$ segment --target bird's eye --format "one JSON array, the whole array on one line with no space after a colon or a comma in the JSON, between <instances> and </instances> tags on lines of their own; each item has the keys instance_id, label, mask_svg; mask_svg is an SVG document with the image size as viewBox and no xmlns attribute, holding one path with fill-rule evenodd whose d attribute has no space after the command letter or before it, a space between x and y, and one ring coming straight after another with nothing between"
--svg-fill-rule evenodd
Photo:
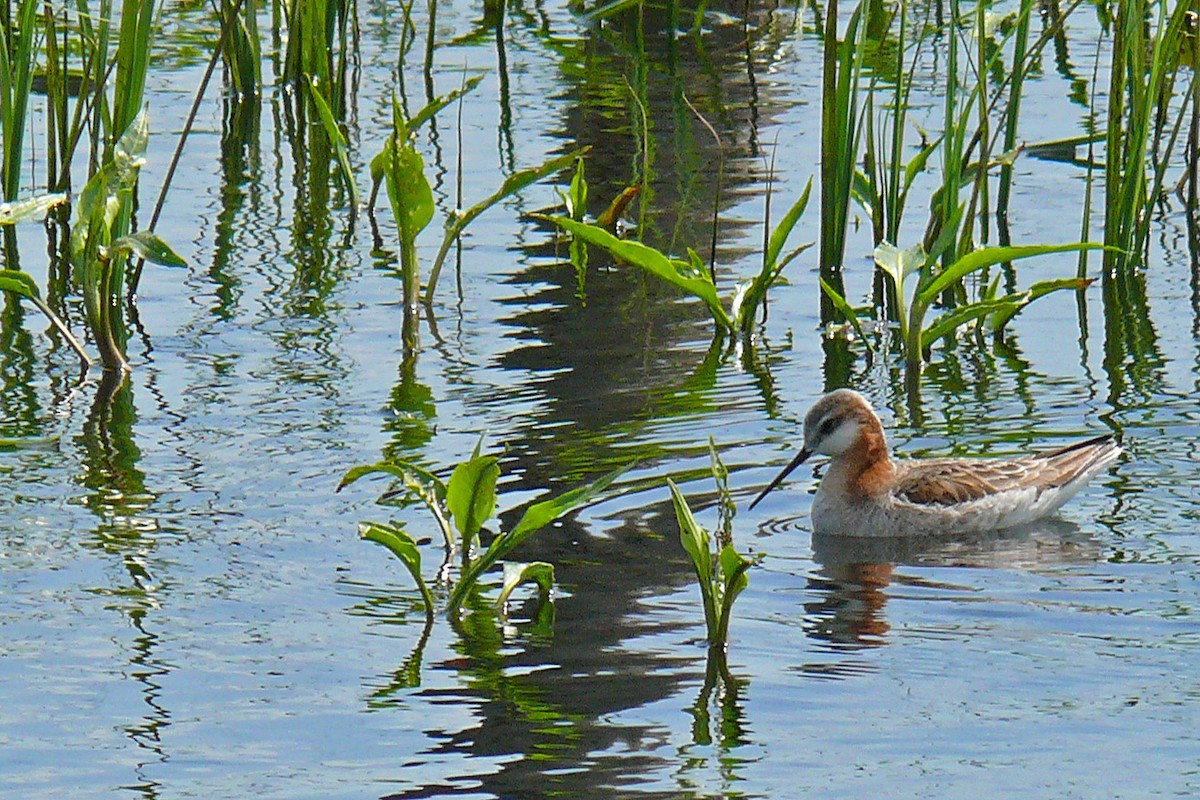
<instances>
[{"instance_id":1,"label":"bird's eye","mask_svg":"<svg viewBox=\"0 0 1200 800\"><path fill-rule=\"evenodd\" d=\"M818 438L824 438L832 434L839 424L840 420L836 418L827 418L822 421L818 427Z\"/></svg>"}]
</instances>

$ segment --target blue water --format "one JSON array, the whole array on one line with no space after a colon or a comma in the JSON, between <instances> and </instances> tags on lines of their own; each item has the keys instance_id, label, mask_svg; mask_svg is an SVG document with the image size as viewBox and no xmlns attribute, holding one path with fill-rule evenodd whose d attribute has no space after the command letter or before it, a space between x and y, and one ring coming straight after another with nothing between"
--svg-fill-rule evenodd
<instances>
[{"instance_id":1,"label":"blue water","mask_svg":"<svg viewBox=\"0 0 1200 800\"><path fill-rule=\"evenodd\" d=\"M1184 207L1172 197L1154 224L1143 306L1128 309L1126 334L1107 325L1100 283L1086 291L1082 316L1071 293L1042 298L1014 321L1006 346L964 338L925 369L918 404L906 398L895 360L856 353L845 374L825 357L812 252L791 265L752 352L712 353L706 313L640 274L595 256L582 293L549 232L523 216L558 201L548 181L482 215L463 242L461 271L447 264L416 360L405 362L400 341L401 287L391 255L376 253L363 215L352 228L342 192L314 203L307 167L295 163L280 90L264 95L255 126L232 129L214 90L187 149L158 230L190 261L186 272L148 267L140 291L130 384L108 410L98 407L95 371L80 384L70 352L52 347L31 307L4 351L0 513L0 795L15 797L659 797L1138 797L1200 793L1197 589L1200 553L1200 274L1187 249ZM751 513L744 505L794 452L805 410L829 385L847 383L870 396L903 455L1002 454L1116 430L1126 453L1053 520L1034 530L954 541L850 542L813 537L807 515L820 466L802 469ZM596 214L640 164L618 25L594 31L565 8L509 8L501 81L494 30L472 40L479 9L440 8L435 78L438 93L458 87L461 68L487 75L462 110L465 204L488 195L508 173L585 143ZM541 620L525 589L502 619L486 600L453 624L441 613L426 636L420 597L397 560L356 536L357 522L393 514L373 504L382 481L333 492L345 469L390 455L444 468L466 458L480 436L501 457L501 525L512 525L521 506L638 459L612 495L538 534L519 554L557 565L553 621ZM726 151L720 251L722 289L758 268L767 155L775 155L777 209L798 195L818 161L819 41L787 10L756 10L749 79L741 28L711 17L703 54L687 39L678 50L682 86L720 131ZM675 477L707 526L716 522L706 443L710 434L732 472L738 549L762 556L734 610L728 660L736 684L705 692L704 628L698 593L682 548L664 480ZM646 217L650 237L706 252L716 153L710 134L673 97L664 35L649 34L656 182ZM1084 174L1076 164L1019 159L1011 222L1017 243L1077 238ZM362 7L362 75L349 134L360 186L387 132L397 31L394 11ZM158 189L201 68L181 55L151 74L152 136L142 202ZM1021 136L1031 141L1077 134L1088 109L1068 100L1069 81L1049 57L1027 92ZM440 208L420 250L427 266L440 240L440 218L455 205L456 111L420 137ZM861 217L847 248L846 278L857 303L868 295L870 224ZM37 225L21 229L21 262L44 286L46 241ZM1075 273L1073 255L1018 264L1018 284ZM1090 80L1094 18L1072 28L1075 72ZM914 188L913 237L923 228L930 174ZM422 98L419 46L409 57L409 102ZM416 536L439 536L416 509L397 515ZM794 239L817 238L816 198ZM442 553L424 546L425 577L432 581ZM916 105L936 119L936 93L924 87ZM384 247L394 249L394 227L382 212ZM178 56L183 44L165 35L159 45Z\"/></svg>"}]
</instances>

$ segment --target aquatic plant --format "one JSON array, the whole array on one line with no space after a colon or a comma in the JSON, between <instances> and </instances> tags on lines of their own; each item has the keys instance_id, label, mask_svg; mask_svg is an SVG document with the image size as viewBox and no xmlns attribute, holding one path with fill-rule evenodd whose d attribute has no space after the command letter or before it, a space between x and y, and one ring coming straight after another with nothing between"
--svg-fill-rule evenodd
<instances>
[{"instance_id":1,"label":"aquatic plant","mask_svg":"<svg viewBox=\"0 0 1200 800\"><path fill-rule=\"evenodd\" d=\"M860 129L858 88L865 52L865 26L860 25L865 2L858 5L849 18L844 41L838 38L839 17L837 0L830 0L827 6L823 42L821 135L819 268L821 279L839 292L843 291L842 266ZM837 309L822 295L820 305L822 322L835 320Z\"/></svg>"},{"instance_id":2,"label":"aquatic plant","mask_svg":"<svg viewBox=\"0 0 1200 800\"><path fill-rule=\"evenodd\" d=\"M125 354L126 335L123 312L124 275L129 256L134 255L149 262L172 267L183 267L187 264L160 238L148 231L128 233L133 193L144 157L149 133L147 116L144 109L111 148L111 156L90 179L80 194L76 205L77 215L70 242L70 258L82 292L87 322L100 353L105 371L120 371L129 369Z\"/></svg>"},{"instance_id":3,"label":"aquatic plant","mask_svg":"<svg viewBox=\"0 0 1200 800\"><path fill-rule=\"evenodd\" d=\"M760 270L754 277L737 285L731 297L728 311L718 294L712 273L695 251L689 248L687 260L673 258L655 248L638 241L620 239L602 225L583 222L560 216L533 215L557 226L578 239L603 249L621 261L638 267L704 302L712 317L719 334L748 335L756 322L758 309L786 266L810 245L803 245L784 255L784 249L791 233L807 207L812 185L811 179L801 194L768 237Z\"/></svg>"},{"instance_id":4,"label":"aquatic plant","mask_svg":"<svg viewBox=\"0 0 1200 800\"><path fill-rule=\"evenodd\" d=\"M503 200L516 194L545 177L563 170L587 153L590 148L586 147L563 155L552 157L537 166L519 170L507 176L498 189L482 201L460 212L452 212L446 220L446 229L443 240L432 266L424 298L425 304L431 304L440 272L451 247L468 225L482 213Z\"/></svg>"},{"instance_id":5,"label":"aquatic plant","mask_svg":"<svg viewBox=\"0 0 1200 800\"><path fill-rule=\"evenodd\" d=\"M1154 5L1144 0L1117 3L1112 24L1114 38L1108 92L1108 114L1106 124L1104 242L1112 248L1104 254L1105 275L1145 262L1153 208L1160 198L1171 151L1177 139L1187 104L1183 104L1169 134L1167 104L1173 94L1180 67L1181 48L1188 19L1195 25L1195 12L1189 3L1157 4L1156 24L1150 25Z\"/></svg>"},{"instance_id":6,"label":"aquatic plant","mask_svg":"<svg viewBox=\"0 0 1200 800\"><path fill-rule=\"evenodd\" d=\"M481 454L482 439L468 460L457 465L446 482L424 468L402 461L391 461L359 466L348 471L337 488L337 492L366 475L384 473L399 479L401 486L380 498L383 503L402 506L415 501L424 504L432 513L445 539L447 551L446 568L455 549L461 553L461 573L449 596L448 609L452 614L460 607L481 576L536 532L560 517L590 502L608 488L628 467L616 470L591 483L550 499L530 505L512 528L496 536L481 554L473 554L484 525L496 513L496 482L500 474L498 456ZM547 600L554 581L554 566L546 562L505 562L504 579L497 603L504 603L516 587L524 583L536 583L543 601ZM402 560L422 587L419 557L415 557L416 542L404 532L398 524L364 523L363 536L385 545Z\"/></svg>"},{"instance_id":7,"label":"aquatic plant","mask_svg":"<svg viewBox=\"0 0 1200 800\"><path fill-rule=\"evenodd\" d=\"M0 149L0 182L5 202L15 201L19 192L25 128L28 120L27 107L32 85L37 45L37 0L20 0L12 26L6 25L0 43ZM6 9L5 22L9 23L10 10Z\"/></svg>"},{"instance_id":8,"label":"aquatic plant","mask_svg":"<svg viewBox=\"0 0 1200 800\"><path fill-rule=\"evenodd\" d=\"M732 520L736 510L728 485L728 474L710 437L709 444L712 474L717 485L720 518L715 551L708 531L699 525L682 493L674 482L667 479L679 527L682 546L690 558L697 577L701 595L710 649L725 651L733 603L749 582L747 572L755 562L738 553L732 543Z\"/></svg>"},{"instance_id":9,"label":"aquatic plant","mask_svg":"<svg viewBox=\"0 0 1200 800\"><path fill-rule=\"evenodd\" d=\"M90 364L90 359L82 344L74 337L67 325L42 298L37 285L32 276L22 270L0 269L0 290L31 301L77 353L84 365ZM43 215L51 209L67 202L67 195L60 193L31 198L21 202L0 204L0 226L8 226Z\"/></svg>"},{"instance_id":10,"label":"aquatic plant","mask_svg":"<svg viewBox=\"0 0 1200 800\"><path fill-rule=\"evenodd\" d=\"M910 387L914 386L922 361L927 360L933 343L956 333L958 329L974 321L990 318L998 335L1010 319L1034 300L1056 290L1086 288L1092 281L1087 279L1069 278L1038 282L1025 291L997 296L998 280L989 285L977 300L956 305L927 325L924 317L945 292L961 285L964 278L989 266L1047 254L1100 248L1100 244L1084 243L991 247L979 249L962 256L943 270L938 263L942 250L949 245L948 237L942 237L937 250L927 253L921 243L904 250L885 242L876 248L874 254L875 263L890 279L892 300L896 309L900 343ZM857 313L834 288L822 279L821 289L853 326L860 337L864 336L864 329ZM917 278L910 295L906 295L906 284L913 275Z\"/></svg>"}]
</instances>

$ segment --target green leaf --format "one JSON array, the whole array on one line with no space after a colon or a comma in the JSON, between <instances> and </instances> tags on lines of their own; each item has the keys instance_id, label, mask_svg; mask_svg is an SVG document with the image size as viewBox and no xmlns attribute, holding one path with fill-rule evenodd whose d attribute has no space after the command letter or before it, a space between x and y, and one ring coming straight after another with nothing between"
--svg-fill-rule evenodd
<instances>
[{"instance_id":1,"label":"green leaf","mask_svg":"<svg viewBox=\"0 0 1200 800\"><path fill-rule=\"evenodd\" d=\"M986 247L966 254L937 276L919 291L917 301L926 306L934 302L941 292L975 271L995 264L1054 253L1098 249L1102 249L1103 245L1096 243L1071 243L1056 245L1033 245L998 247Z\"/></svg>"},{"instance_id":2,"label":"green leaf","mask_svg":"<svg viewBox=\"0 0 1200 800\"><path fill-rule=\"evenodd\" d=\"M1076 277L1043 281L1035 283L1025 292L1020 295L1013 295L1009 298L1024 296L1024 300L1015 308L1011 310L999 310L993 313L990 320L994 335L1002 336L1005 327L1012 318L1030 303L1039 298L1053 292L1063 290L1084 290L1094 282L1094 278L1080 278Z\"/></svg>"},{"instance_id":3,"label":"green leaf","mask_svg":"<svg viewBox=\"0 0 1200 800\"><path fill-rule=\"evenodd\" d=\"M786 242L795 226L806 210L812 187L812 179L811 177L800 196L783 217L770 236L767 249L764 255L764 265L762 274L769 274L770 270L778 261Z\"/></svg>"},{"instance_id":4,"label":"green leaf","mask_svg":"<svg viewBox=\"0 0 1200 800\"><path fill-rule=\"evenodd\" d=\"M909 276L920 271L928 259L923 247L920 243L909 248L902 250L887 242L883 242L874 249L874 261L892 280L897 292L902 295L905 282Z\"/></svg>"},{"instance_id":5,"label":"green leaf","mask_svg":"<svg viewBox=\"0 0 1200 800\"><path fill-rule=\"evenodd\" d=\"M433 605L433 598L421 574L421 559L417 544L409 535L400 528L393 525L373 522L365 522L359 524L359 532L361 537L385 546L404 564L421 592L426 605L427 615L432 615Z\"/></svg>"},{"instance_id":6,"label":"green leaf","mask_svg":"<svg viewBox=\"0 0 1200 800\"><path fill-rule=\"evenodd\" d=\"M556 497L530 505L515 526L498 540L504 540L512 543L505 546L504 553L508 552L531 534L542 528L559 517L587 504L602 493L618 478L629 470L634 465L630 464L614 470L591 483L566 492Z\"/></svg>"},{"instance_id":7,"label":"green leaf","mask_svg":"<svg viewBox=\"0 0 1200 800\"><path fill-rule=\"evenodd\" d=\"M699 277L689 277L681 273L677 263L658 251L639 242L619 239L601 227L575 221L561 217L538 217L556 225L577 237L605 250L616 257L641 268L703 301L720 327L730 331L735 330L734 322L722 305L713 283L706 273Z\"/></svg>"},{"instance_id":8,"label":"green leaf","mask_svg":"<svg viewBox=\"0 0 1200 800\"><path fill-rule=\"evenodd\" d=\"M442 532L447 550L455 545L454 531L446 518L444 508L447 492L445 484L435 475L422 467L403 460L390 460L390 461L357 466L349 470L343 477L335 491L339 492L344 488L364 476L378 473L387 474L399 479L408 495L415 497L424 503L431 512Z\"/></svg>"},{"instance_id":9,"label":"green leaf","mask_svg":"<svg viewBox=\"0 0 1200 800\"><path fill-rule=\"evenodd\" d=\"M697 576L704 606L706 623L711 633L717 621L712 578L712 555L710 549L710 538L708 532L697 523L686 500L674 482L668 479L668 483L680 531L681 544L691 560Z\"/></svg>"},{"instance_id":10,"label":"green leaf","mask_svg":"<svg viewBox=\"0 0 1200 800\"><path fill-rule=\"evenodd\" d=\"M503 558L531 535L559 517L589 502L603 491L622 474L634 465L630 464L611 472L594 482L567 492L554 498L531 505L511 530L496 537L484 553L474 559L463 574L451 595L449 607L456 610L471 587L486 570Z\"/></svg>"},{"instance_id":11,"label":"green leaf","mask_svg":"<svg viewBox=\"0 0 1200 800\"><path fill-rule=\"evenodd\" d=\"M335 491L339 492L348 485L369 474L381 473L388 474L401 479L405 485L417 487L430 486L438 497L444 498L446 494L445 484L434 474L423 468L410 462L399 460L386 461L358 466L347 471Z\"/></svg>"},{"instance_id":12,"label":"green leaf","mask_svg":"<svg viewBox=\"0 0 1200 800\"><path fill-rule=\"evenodd\" d=\"M494 514L496 502L495 484L500 473L497 456L479 456L477 447L476 453L471 459L458 465L454 470L447 485L446 501L465 548L469 548L483 525Z\"/></svg>"},{"instance_id":13,"label":"green leaf","mask_svg":"<svg viewBox=\"0 0 1200 800\"><path fill-rule=\"evenodd\" d=\"M937 339L951 335L960 327L970 322L994 313L1006 313L1010 310L1014 315L1028 299L1022 295L1011 295L995 300L984 300L959 306L941 316L921 331L920 344L922 351L928 350Z\"/></svg>"},{"instance_id":14,"label":"green leaf","mask_svg":"<svg viewBox=\"0 0 1200 800\"><path fill-rule=\"evenodd\" d=\"M590 146L564 155L552 158L538 166L521 170L510 175L505 179L500 188L487 198L448 220L446 231L442 244L432 266L425 297L425 303L431 303L436 284L444 261L454 242L468 225L482 213L500 201L517 193L545 177L568 167L575 160L581 157L590 150Z\"/></svg>"},{"instance_id":15,"label":"green leaf","mask_svg":"<svg viewBox=\"0 0 1200 800\"><path fill-rule=\"evenodd\" d=\"M34 197L21 201L0 203L0 225L11 225L43 215L52 208L67 202L68 196L64 193L54 193Z\"/></svg>"},{"instance_id":16,"label":"green leaf","mask_svg":"<svg viewBox=\"0 0 1200 800\"><path fill-rule=\"evenodd\" d=\"M112 248L127 248L138 257L146 261L167 267L176 268L187 268L187 262L177 254L173 250L168 244L151 231L139 231L119 239L113 243Z\"/></svg>"},{"instance_id":17,"label":"green leaf","mask_svg":"<svg viewBox=\"0 0 1200 800\"><path fill-rule=\"evenodd\" d=\"M20 296L32 299L40 298L39 289L31 275L19 270L5 270L0 270L0 290L11 292Z\"/></svg>"},{"instance_id":18,"label":"green leaf","mask_svg":"<svg viewBox=\"0 0 1200 800\"><path fill-rule=\"evenodd\" d=\"M485 76L479 75L466 80L461 87L431 101L418 111L406 124L406 134L411 135L425 123L434 117L437 113L477 87Z\"/></svg>"},{"instance_id":19,"label":"green leaf","mask_svg":"<svg viewBox=\"0 0 1200 800\"><path fill-rule=\"evenodd\" d=\"M553 564L545 562L533 562L529 563L504 563L504 580L502 588L496 602L497 606L502 606L508 599L512 591L518 586L524 583L535 583L538 587L541 602L547 602L555 580Z\"/></svg>"},{"instance_id":20,"label":"green leaf","mask_svg":"<svg viewBox=\"0 0 1200 800\"><path fill-rule=\"evenodd\" d=\"M577 158L576 169L567 193L564 195L568 214L573 220L582 221L586 213L588 193L588 185L585 175L585 161L582 156Z\"/></svg>"},{"instance_id":21,"label":"green leaf","mask_svg":"<svg viewBox=\"0 0 1200 800\"><path fill-rule=\"evenodd\" d=\"M429 223L434 215L434 202L432 190L425 175L423 158L411 145L394 135L383 152L383 169L389 200L402 241L413 243L418 235Z\"/></svg>"},{"instance_id":22,"label":"green leaf","mask_svg":"<svg viewBox=\"0 0 1200 800\"><path fill-rule=\"evenodd\" d=\"M356 210L360 204L360 196L349 160L348 143L320 89L320 83L316 76L310 76L309 82L310 96L317 109L322 125L329 140L334 146L339 167L350 194L352 207Z\"/></svg>"},{"instance_id":23,"label":"green leaf","mask_svg":"<svg viewBox=\"0 0 1200 800\"><path fill-rule=\"evenodd\" d=\"M830 285L823 278L819 278L820 287L836 310L851 324L859 338L868 348L872 347L865 336L861 323L853 307Z\"/></svg>"}]
</instances>

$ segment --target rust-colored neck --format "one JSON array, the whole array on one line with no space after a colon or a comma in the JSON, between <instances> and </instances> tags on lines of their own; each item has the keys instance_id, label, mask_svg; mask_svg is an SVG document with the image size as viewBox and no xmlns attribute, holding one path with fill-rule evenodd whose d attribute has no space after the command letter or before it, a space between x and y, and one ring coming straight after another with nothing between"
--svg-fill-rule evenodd
<instances>
[{"instance_id":1,"label":"rust-colored neck","mask_svg":"<svg viewBox=\"0 0 1200 800\"><path fill-rule=\"evenodd\" d=\"M854 446L842 455L847 467L845 487L850 494L862 497L871 497L887 492L895 480L895 467L889 455L886 439L878 419L872 414L862 420L860 434Z\"/></svg>"}]
</instances>

